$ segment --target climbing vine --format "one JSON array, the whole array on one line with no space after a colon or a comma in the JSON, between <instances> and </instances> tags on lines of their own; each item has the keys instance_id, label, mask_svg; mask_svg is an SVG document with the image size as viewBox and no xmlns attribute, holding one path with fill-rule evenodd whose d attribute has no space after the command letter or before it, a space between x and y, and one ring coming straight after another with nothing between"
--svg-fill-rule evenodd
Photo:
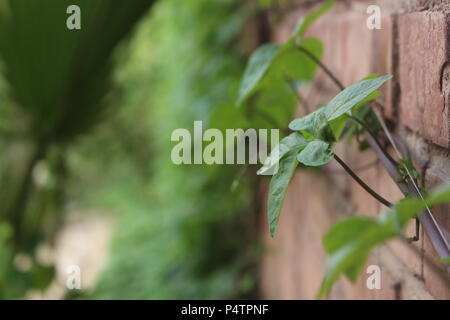
<instances>
[{"instance_id":1,"label":"climbing vine","mask_svg":"<svg viewBox=\"0 0 450 320\"><path fill-rule=\"evenodd\" d=\"M297 105L297 100L287 103L286 95L295 96L299 88L312 80L317 69L321 68L339 88L340 92L326 104L300 118L295 119L288 124L289 132L272 151L258 174L272 175L268 198L268 217L271 235L275 236L285 195L289 184L299 164L306 167L320 167L335 159L352 178L372 196L388 208L377 220L357 215L348 217L338 222L324 235L323 242L325 250L330 256L326 266L326 272L320 289L317 294L317 298L324 298L339 277L343 274L352 281L356 280L371 250L375 247L397 236L408 241L402 234L402 230L413 217L421 220L425 227L428 218L433 217L429 208L440 203L450 202L450 185L443 186L425 196L417 185L417 181L420 177L414 167L410 157L401 154L399 145L388 130L378 111L379 104L376 100L380 94L379 89L387 82L392 79L391 75L371 75L346 88L321 61L323 46L319 39L304 37L311 24L334 5L334 1L328 0L318 9L300 20L288 40L283 44L266 44L256 50L249 60L239 91L238 104L242 108L251 108L261 113L284 129L285 122L281 122L278 114L292 115ZM335 143L344 137L348 139L362 132L365 136L367 144L374 150L393 179L404 193L406 198L397 203L393 204L371 189L334 151ZM394 159L378 139L381 130L397 153L398 159ZM446 250L438 250L442 261L448 261L448 246ZM439 235L430 236L433 244L442 240ZM433 218L436 229L441 228Z\"/></svg>"}]
</instances>

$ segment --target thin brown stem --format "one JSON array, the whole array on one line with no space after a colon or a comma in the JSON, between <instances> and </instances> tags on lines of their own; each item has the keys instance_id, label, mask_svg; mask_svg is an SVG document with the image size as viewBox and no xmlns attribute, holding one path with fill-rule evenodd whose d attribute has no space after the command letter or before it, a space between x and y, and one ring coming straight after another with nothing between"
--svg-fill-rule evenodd
<instances>
[{"instance_id":1,"label":"thin brown stem","mask_svg":"<svg viewBox=\"0 0 450 320\"><path fill-rule=\"evenodd\" d=\"M335 154L334 153L334 158L355 181L373 197L377 200L384 205L388 207L391 207L392 205L389 201L385 199L366 184L346 163L340 158Z\"/></svg>"},{"instance_id":2,"label":"thin brown stem","mask_svg":"<svg viewBox=\"0 0 450 320\"><path fill-rule=\"evenodd\" d=\"M358 167L351 169L355 172L360 172L369 169L373 167L381 161L378 158L373 161L364 165L362 165ZM334 170L332 169L326 168L326 172L330 174L344 174L347 172L344 170L338 169Z\"/></svg>"},{"instance_id":3,"label":"thin brown stem","mask_svg":"<svg viewBox=\"0 0 450 320\"><path fill-rule=\"evenodd\" d=\"M296 99L298 103L304 107L306 112L306 113L310 113L310 111L309 107L306 102L301 95L297 89L293 84L293 81L289 76L285 75L285 79L288 84L289 87Z\"/></svg>"},{"instance_id":4,"label":"thin brown stem","mask_svg":"<svg viewBox=\"0 0 450 320\"><path fill-rule=\"evenodd\" d=\"M321 62L317 57L307 49L301 46L296 47L306 55L320 67L341 90L343 90L346 88L344 86L328 67ZM394 163L396 164L398 163L394 160L392 158L387 152L380 144L377 139L368 126L364 122L357 118L353 116L350 116L350 118L357 122L372 136L374 140L380 147L380 148L385 154L388 159Z\"/></svg>"},{"instance_id":5,"label":"thin brown stem","mask_svg":"<svg viewBox=\"0 0 450 320\"><path fill-rule=\"evenodd\" d=\"M378 140L378 139L366 123L362 120L352 115L351 114L350 119L356 122L363 127L366 131L373 139L377 144L382 151L389 160L394 164L398 165L398 164L385 149L385 148L382 147Z\"/></svg>"},{"instance_id":6,"label":"thin brown stem","mask_svg":"<svg viewBox=\"0 0 450 320\"><path fill-rule=\"evenodd\" d=\"M328 67L327 67L312 53L307 49L301 46L296 47L301 51L309 58L322 68L321 69L330 77L330 79L342 90L346 89L345 88L344 86L331 71Z\"/></svg>"},{"instance_id":7,"label":"thin brown stem","mask_svg":"<svg viewBox=\"0 0 450 320\"><path fill-rule=\"evenodd\" d=\"M399 181L397 180L399 176L396 163L392 161L392 159L378 142L373 135L369 131L365 133L368 141L371 147L376 153L386 169L394 181L405 195L411 195L411 194L419 196L423 199L423 196L407 167L403 166L407 171L411 181ZM418 216L419 220L430 239L435 249L439 255L446 258L450 256L450 246L439 225L428 208ZM392 146L400 158L402 157L396 144L387 128L381 115L378 111L378 108L383 108L380 103L375 101L370 104L374 106L373 111L380 122ZM298 48L303 52L312 60L316 62L341 90L345 89L342 84L326 66L309 51L302 47ZM450 272L450 267L446 267L449 274ZM348 173L355 178L351 172ZM367 188L366 190L374 196Z\"/></svg>"}]
</instances>

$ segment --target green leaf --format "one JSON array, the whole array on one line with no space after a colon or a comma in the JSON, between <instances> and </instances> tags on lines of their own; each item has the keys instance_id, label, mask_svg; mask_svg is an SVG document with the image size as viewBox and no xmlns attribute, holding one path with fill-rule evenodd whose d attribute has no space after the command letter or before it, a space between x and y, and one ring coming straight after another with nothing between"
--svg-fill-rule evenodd
<instances>
[{"instance_id":1,"label":"green leaf","mask_svg":"<svg viewBox=\"0 0 450 320\"><path fill-rule=\"evenodd\" d=\"M317 65L307 56L296 48L295 39L290 39L282 46L275 44L266 44L257 49L250 59L243 77L240 88L238 99L238 105L241 105L255 93L259 91L270 91L275 87L281 87L286 85L286 81L303 83L311 81L317 69ZM322 43L318 39L312 38L302 40L301 45L311 52L315 56L320 59L322 55L323 49ZM290 106L295 107L295 100Z\"/></svg>"},{"instance_id":2,"label":"green leaf","mask_svg":"<svg viewBox=\"0 0 450 320\"><path fill-rule=\"evenodd\" d=\"M343 247L348 244L348 239L351 238L351 239L359 237L368 230L376 226L376 222L372 219L360 216L351 216L353 217L345 218L336 224L328 231L323 240L324 248L328 254L332 254ZM344 271L348 279L355 282L358 275L366 259L366 255L362 255L359 259L355 260L353 265Z\"/></svg>"},{"instance_id":3,"label":"green leaf","mask_svg":"<svg viewBox=\"0 0 450 320\"><path fill-rule=\"evenodd\" d=\"M296 119L289 124L289 129L296 131L301 131L307 138L321 140L332 143L336 141L334 133L332 128L327 121L326 116L324 112L324 108L320 108L304 117Z\"/></svg>"},{"instance_id":4,"label":"green leaf","mask_svg":"<svg viewBox=\"0 0 450 320\"><path fill-rule=\"evenodd\" d=\"M373 73L367 76L362 79L361 80L361 81L365 80L374 79L379 77L379 74L375 73Z\"/></svg>"},{"instance_id":5,"label":"green leaf","mask_svg":"<svg viewBox=\"0 0 450 320\"><path fill-rule=\"evenodd\" d=\"M264 76L270 68L272 61L282 46L275 44L266 44L257 49L253 54L250 59L244 74L244 76L240 87L238 101L238 105L240 105L253 93L260 83Z\"/></svg>"},{"instance_id":6,"label":"green leaf","mask_svg":"<svg viewBox=\"0 0 450 320\"><path fill-rule=\"evenodd\" d=\"M426 207L425 203L421 200L417 198L405 198L398 202L393 207L389 209L379 217L379 223L389 227L394 233L400 234L403 227L407 224L410 219L415 217L417 213L421 211Z\"/></svg>"},{"instance_id":7,"label":"green leaf","mask_svg":"<svg viewBox=\"0 0 450 320\"><path fill-rule=\"evenodd\" d=\"M335 252L347 244L349 239L358 237L369 229L374 227L378 223L370 218L362 216L351 216L341 220L332 227L323 238L324 247L327 253L331 254Z\"/></svg>"},{"instance_id":8,"label":"green leaf","mask_svg":"<svg viewBox=\"0 0 450 320\"><path fill-rule=\"evenodd\" d=\"M266 175L275 174L279 164L280 159L290 151L293 150L298 152L298 151L306 146L308 142L303 136L295 132L284 138L280 142L274 149L265 161L263 167L256 173L259 175Z\"/></svg>"},{"instance_id":9,"label":"green leaf","mask_svg":"<svg viewBox=\"0 0 450 320\"><path fill-rule=\"evenodd\" d=\"M446 183L434 190L428 198L427 196L427 202L429 206L433 206L442 203L450 202L450 183Z\"/></svg>"},{"instance_id":10,"label":"green leaf","mask_svg":"<svg viewBox=\"0 0 450 320\"><path fill-rule=\"evenodd\" d=\"M30 276L33 283L33 288L39 290L43 290L49 286L52 282L54 280L55 272L55 267L53 266L48 265L34 264L32 269L30 272Z\"/></svg>"},{"instance_id":11,"label":"green leaf","mask_svg":"<svg viewBox=\"0 0 450 320\"><path fill-rule=\"evenodd\" d=\"M307 166L321 166L331 161L334 155L329 144L323 141L317 140L308 143L308 145L299 153L298 157L298 161L303 164Z\"/></svg>"},{"instance_id":12,"label":"green leaf","mask_svg":"<svg viewBox=\"0 0 450 320\"><path fill-rule=\"evenodd\" d=\"M299 20L296 27L293 32L292 36L295 37L300 37L304 35L308 29L310 25L316 21L320 16L324 14L334 6L335 2L336 1L330 0L328 0L320 7L316 10L307 15Z\"/></svg>"},{"instance_id":13,"label":"green leaf","mask_svg":"<svg viewBox=\"0 0 450 320\"><path fill-rule=\"evenodd\" d=\"M330 130L326 132L333 132L335 140L339 139L345 127L346 123L347 113L353 110L357 110L368 102L375 99L379 96L379 92L377 90L382 84L391 78L391 76L387 76L376 78L372 75L365 80L363 80L343 90L331 100L328 104L301 118L293 120L289 125L289 129L296 131L305 131L311 133L315 138L323 140L330 141L330 135L326 134L327 140L322 137L314 136L311 131L313 126L312 122L316 121L316 119L326 120L328 122Z\"/></svg>"},{"instance_id":14,"label":"green leaf","mask_svg":"<svg viewBox=\"0 0 450 320\"><path fill-rule=\"evenodd\" d=\"M328 293L332 286L342 273L346 273L356 280L355 270L360 270L367 258L369 251L377 244L385 241L395 235L391 231L390 229L375 222L372 226L367 226L364 232L353 238L349 238L347 244L342 246L331 255L326 265L326 273L317 297L318 299L322 299Z\"/></svg>"},{"instance_id":15,"label":"green leaf","mask_svg":"<svg viewBox=\"0 0 450 320\"><path fill-rule=\"evenodd\" d=\"M253 128L279 128L284 126L294 115L297 105L297 98L293 95L291 86L283 79L280 79L274 75L272 71L270 71L262 82L257 91L248 101L252 103L249 114L252 121ZM259 122L255 121L260 118Z\"/></svg>"},{"instance_id":16,"label":"green leaf","mask_svg":"<svg viewBox=\"0 0 450 320\"><path fill-rule=\"evenodd\" d=\"M337 142L345 129L347 122L347 115L344 115L336 119L329 121L329 125L334 135L334 138Z\"/></svg>"},{"instance_id":17,"label":"green leaf","mask_svg":"<svg viewBox=\"0 0 450 320\"><path fill-rule=\"evenodd\" d=\"M272 92L273 88L276 87L283 89L283 85L290 84L299 84L309 82L314 76L318 66L306 55L296 48L296 39L292 36L284 45L270 44L264 45L257 49L250 59L240 86L237 104L241 105L256 93L262 91L267 91L272 93L263 98L252 101L258 110L262 107L260 104L267 100L267 97L274 96ZM323 46L320 40L313 38L301 40L301 45L318 59L322 58ZM276 109L283 113L292 113L296 105L296 101L291 101L289 105L281 106L277 105ZM291 95L292 94L291 88L288 87Z\"/></svg>"},{"instance_id":18,"label":"green leaf","mask_svg":"<svg viewBox=\"0 0 450 320\"><path fill-rule=\"evenodd\" d=\"M439 257L438 260L443 263L449 265L450 265L450 258L447 258Z\"/></svg>"},{"instance_id":19,"label":"green leaf","mask_svg":"<svg viewBox=\"0 0 450 320\"><path fill-rule=\"evenodd\" d=\"M344 273L348 280L349 280L354 283L358 278L358 277L366 262L369 254L368 250L366 253L362 253L359 257L354 260L351 266L348 267L344 272Z\"/></svg>"},{"instance_id":20,"label":"green leaf","mask_svg":"<svg viewBox=\"0 0 450 320\"><path fill-rule=\"evenodd\" d=\"M426 208L425 202L430 206L446 202L450 202L450 184L445 184L437 189L428 197L423 201L417 198L406 198L396 204L376 220L364 217L353 217L344 219L331 228L324 237L324 246L326 251L330 254L330 258L327 263L325 276L318 294L316 298L323 298L328 292L341 274L346 274L351 280L355 281L371 249L400 234L410 220Z\"/></svg>"},{"instance_id":21,"label":"green leaf","mask_svg":"<svg viewBox=\"0 0 450 320\"><path fill-rule=\"evenodd\" d=\"M268 215L270 231L272 237L274 237L276 232L283 203L288 186L289 183L295 171L295 169L298 163L296 158L297 156L297 150L292 150L287 153L281 160L279 169L277 173L273 176L271 181L269 190L268 207Z\"/></svg>"},{"instance_id":22,"label":"green leaf","mask_svg":"<svg viewBox=\"0 0 450 320\"><path fill-rule=\"evenodd\" d=\"M359 108L354 111L353 116L366 122L366 125L370 127L374 133L380 130L378 121L374 115L373 116L372 110L370 105L366 103ZM358 123L354 121L351 121L348 128L345 138L348 142L354 136L358 133L363 132L365 129ZM345 117L347 116L342 116Z\"/></svg>"},{"instance_id":23,"label":"green leaf","mask_svg":"<svg viewBox=\"0 0 450 320\"><path fill-rule=\"evenodd\" d=\"M312 80L316 72L318 65L309 57L303 52L298 49L296 45L295 39L291 38L280 50L279 58L277 58L276 71L278 72L287 80L304 82L308 82ZM319 60L321 59L323 52L323 46L321 40L314 38L309 38L301 40L300 45L307 50Z\"/></svg>"},{"instance_id":24,"label":"green leaf","mask_svg":"<svg viewBox=\"0 0 450 320\"><path fill-rule=\"evenodd\" d=\"M289 126L288 124L289 129L293 130L294 131L303 131L312 132L312 123L319 113L324 113L324 108L325 106L322 107L300 118L298 118L290 122Z\"/></svg>"},{"instance_id":25,"label":"green leaf","mask_svg":"<svg viewBox=\"0 0 450 320\"><path fill-rule=\"evenodd\" d=\"M332 120L336 119L352 110L352 109L365 103L377 97L377 93L373 93L387 81L393 77L389 75L373 79L364 80L350 86L342 91L329 102L325 108L326 115L328 120Z\"/></svg>"},{"instance_id":26,"label":"green leaf","mask_svg":"<svg viewBox=\"0 0 450 320\"><path fill-rule=\"evenodd\" d=\"M155 1L141 0L131 0L126 2L79 0L75 1L63 0L42 0L38 1L15 0L0 2L1 11L6 14L0 17L0 58L5 71L5 78L18 106L25 112L34 137L44 137L51 142L67 142L86 132L103 119L110 105L104 98L110 91L114 76L113 68L116 49L132 30L138 21ZM82 10L82 28L76 32L65 27L66 10L74 1Z\"/></svg>"},{"instance_id":27,"label":"green leaf","mask_svg":"<svg viewBox=\"0 0 450 320\"><path fill-rule=\"evenodd\" d=\"M241 128L243 129L251 127L245 115L244 109L239 109L235 108L231 105L226 104L221 106L220 106L212 112L208 125L208 127L218 129L225 133L226 129L233 129Z\"/></svg>"},{"instance_id":28,"label":"green leaf","mask_svg":"<svg viewBox=\"0 0 450 320\"><path fill-rule=\"evenodd\" d=\"M314 138L330 143L335 142L335 139L334 134L328 122L324 113L317 113L314 118L312 122L313 128L312 133L314 137Z\"/></svg>"}]
</instances>

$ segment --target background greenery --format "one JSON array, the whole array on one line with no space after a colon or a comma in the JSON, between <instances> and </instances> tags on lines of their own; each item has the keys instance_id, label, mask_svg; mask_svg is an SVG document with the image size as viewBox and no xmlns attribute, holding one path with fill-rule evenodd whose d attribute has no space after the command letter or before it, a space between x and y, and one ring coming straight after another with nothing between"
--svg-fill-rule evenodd
<instances>
[{"instance_id":1,"label":"background greenery","mask_svg":"<svg viewBox=\"0 0 450 320\"><path fill-rule=\"evenodd\" d=\"M170 160L170 135L175 128L191 128L195 119L220 128L248 125L245 115L234 107L238 88L247 57L244 53L241 33L246 22L258 9L258 4L245 5L238 1L223 0L157 1L154 5L146 0L119 1L0 0L0 149L0 180L2 187L0 194L0 299L23 298L29 290L43 290L55 279L54 266L43 264L36 259L36 249L42 242L53 244L64 222L64 215L74 207L83 212L97 211L110 212L115 226L109 261L94 292L78 292L76 296L95 299L236 298L252 296L255 291L254 263L259 251L255 239L255 209L249 210L257 182L254 168L231 166L175 166ZM78 3L82 9L82 32L68 31L65 27L65 9L69 4ZM14 262L19 253L28 255L33 262L30 270L19 270ZM49 176L47 183L41 185L33 178L37 167L44 167Z\"/></svg>"}]
</instances>

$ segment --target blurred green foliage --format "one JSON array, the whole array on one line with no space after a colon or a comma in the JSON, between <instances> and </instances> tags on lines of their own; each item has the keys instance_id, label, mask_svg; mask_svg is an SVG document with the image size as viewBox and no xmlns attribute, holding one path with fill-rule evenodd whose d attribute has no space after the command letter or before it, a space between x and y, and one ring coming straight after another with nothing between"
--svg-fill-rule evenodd
<instances>
[{"instance_id":1,"label":"blurred green foliage","mask_svg":"<svg viewBox=\"0 0 450 320\"><path fill-rule=\"evenodd\" d=\"M178 128L192 128L193 120L203 120L206 126L230 128L251 126L245 114L234 103L246 58L242 48L241 32L248 17L256 8L237 1L223 0L159 1L141 21L130 43L120 42L150 5L152 1L68 0L0 0L0 146L4 151L0 158L0 177L2 185L10 185L10 190L0 192L0 299L22 298L30 290L44 290L53 279L54 266L40 264L35 257L37 246L43 242L52 244L64 221L63 214L73 207L82 212L95 211L110 212L115 227L109 262L94 292L69 293L67 298L118 299L236 298L252 296L255 288L254 262L257 255L255 207L250 209L258 179L254 174L255 169L242 166L177 166L171 163L171 132ZM78 4L82 11L82 31L68 31L65 27L65 9L70 4ZM14 262L19 253L31 258L32 269L20 270ZM49 176L46 183L39 185L34 177L37 167L43 167Z\"/></svg>"},{"instance_id":2,"label":"blurred green foliage","mask_svg":"<svg viewBox=\"0 0 450 320\"><path fill-rule=\"evenodd\" d=\"M54 270L53 265L44 265L35 259L35 251L39 243L52 241L62 219L67 172L66 167L66 151L77 137L88 134L112 109L107 97L113 85L112 78L116 48L130 32L135 24L154 2L146 0L131 0L126 3L107 0L45 0L39 1L17 0L0 0L0 147L2 151L0 159L0 180L3 188L0 197L0 245L3 249L0 264L0 298L22 298L29 289L43 289L53 280ZM66 28L66 8L73 3L82 7L82 30L71 31ZM36 178L36 172L40 167L47 174L47 182L39 184ZM25 263L18 263L20 256Z\"/></svg>"},{"instance_id":3,"label":"blurred green foliage","mask_svg":"<svg viewBox=\"0 0 450 320\"><path fill-rule=\"evenodd\" d=\"M246 296L253 291L255 278L251 275L253 261L256 256L254 237L248 230L252 212L246 212L252 198L251 179L244 179L236 188L232 188L244 168L232 166L211 167L205 166L175 166L170 159L170 152L175 143L169 143L172 130L179 128L192 129L194 120L202 120L207 124L219 112L231 119L237 112L234 103L245 60L240 47L239 34L248 13L237 2L224 0L214 1L205 0L184 2L182 6L176 0L165 0L157 5L148 19L143 22L130 50L131 54L119 70L118 79L126 95L121 103L123 112L120 119L125 120L130 110L135 110L132 120L145 122L150 130L151 139L139 141L135 148L152 148L151 176L143 188L139 171L124 177L117 176L117 182L104 190L104 200L117 212L124 212L118 217L117 232L113 244L111 262L92 298L109 299L142 299L233 298ZM107 170L115 173L121 170ZM97 192L95 201L99 201Z\"/></svg>"}]
</instances>

